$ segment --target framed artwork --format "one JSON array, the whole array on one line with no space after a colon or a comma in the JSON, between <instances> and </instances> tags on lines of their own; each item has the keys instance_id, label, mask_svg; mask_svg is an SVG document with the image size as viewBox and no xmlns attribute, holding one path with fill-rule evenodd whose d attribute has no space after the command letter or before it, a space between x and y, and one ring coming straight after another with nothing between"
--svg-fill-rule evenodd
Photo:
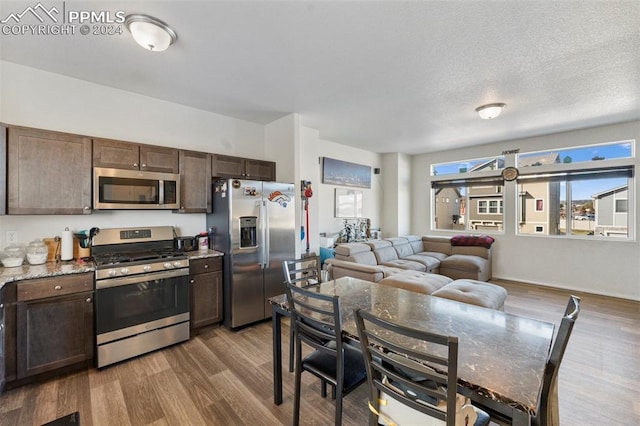
<instances>
[{"instance_id":1,"label":"framed artwork","mask_svg":"<svg viewBox=\"0 0 640 426\"><path fill-rule=\"evenodd\" d=\"M340 189L336 188L335 191L335 218L359 218L363 217L363 191L359 190Z\"/></svg>"},{"instance_id":2,"label":"framed artwork","mask_svg":"<svg viewBox=\"0 0 640 426\"><path fill-rule=\"evenodd\" d=\"M354 187L371 188L371 167L339 160L323 157L322 183Z\"/></svg>"}]
</instances>

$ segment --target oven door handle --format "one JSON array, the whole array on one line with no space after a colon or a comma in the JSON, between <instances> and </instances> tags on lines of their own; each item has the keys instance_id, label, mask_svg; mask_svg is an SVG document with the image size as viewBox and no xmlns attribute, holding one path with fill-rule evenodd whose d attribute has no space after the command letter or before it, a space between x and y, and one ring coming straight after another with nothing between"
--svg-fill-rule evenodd
<instances>
[{"instance_id":1,"label":"oven door handle","mask_svg":"<svg viewBox=\"0 0 640 426\"><path fill-rule=\"evenodd\" d=\"M96 289L102 289L133 284L140 283L152 280L157 280L169 278L173 278L183 276L189 276L189 268L182 268L180 269L172 270L140 274L134 276L114 278L105 279L96 282Z\"/></svg>"}]
</instances>

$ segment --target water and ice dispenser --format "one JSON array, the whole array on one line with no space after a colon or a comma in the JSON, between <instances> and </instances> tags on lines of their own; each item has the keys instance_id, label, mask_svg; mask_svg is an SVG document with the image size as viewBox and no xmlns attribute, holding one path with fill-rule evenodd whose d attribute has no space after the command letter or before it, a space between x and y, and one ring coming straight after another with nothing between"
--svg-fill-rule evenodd
<instances>
[{"instance_id":1,"label":"water and ice dispenser","mask_svg":"<svg viewBox=\"0 0 640 426\"><path fill-rule=\"evenodd\" d=\"M257 247L257 216L244 216L239 218L240 222L240 248L250 248Z\"/></svg>"}]
</instances>

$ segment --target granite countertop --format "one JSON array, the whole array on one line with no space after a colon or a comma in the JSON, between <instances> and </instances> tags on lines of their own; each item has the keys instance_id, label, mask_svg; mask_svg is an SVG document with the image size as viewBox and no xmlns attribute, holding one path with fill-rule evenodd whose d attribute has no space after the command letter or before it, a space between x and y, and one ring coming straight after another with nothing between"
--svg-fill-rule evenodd
<instances>
[{"instance_id":1,"label":"granite countertop","mask_svg":"<svg viewBox=\"0 0 640 426\"><path fill-rule=\"evenodd\" d=\"M95 266L93 262L71 261L69 262L49 262L39 265L30 265L26 263L18 267L0 267L0 289L6 284L11 282L30 279L43 278L71 274L76 274L95 271ZM198 259L216 257L220 257L224 255L223 253L215 250L209 250L205 251L194 251L186 253L189 259Z\"/></svg>"},{"instance_id":2,"label":"granite countertop","mask_svg":"<svg viewBox=\"0 0 640 426\"><path fill-rule=\"evenodd\" d=\"M544 368L551 344L554 328L553 324L442 298L435 297L348 277L344 277L308 288L321 293L340 296L343 321L343 331L348 337L358 340L357 330L353 313L355 308L366 309L376 315L413 328L429 330L440 334L458 336L459 342L458 378L460 384L494 400L531 414L535 413L540 386L542 382ZM285 294L269 299L270 303L289 311Z\"/></svg>"},{"instance_id":3,"label":"granite countertop","mask_svg":"<svg viewBox=\"0 0 640 426\"><path fill-rule=\"evenodd\" d=\"M219 257L224 256L224 253L214 250L210 249L206 251L194 251L186 252L187 255L190 260L193 259L198 259L214 257Z\"/></svg>"},{"instance_id":4,"label":"granite countertop","mask_svg":"<svg viewBox=\"0 0 640 426\"><path fill-rule=\"evenodd\" d=\"M96 271L93 262L88 263L75 261L68 262L49 262L39 265L30 265L26 263L18 267L0 267L0 289L7 283L21 280L50 277L71 274L77 274Z\"/></svg>"}]
</instances>

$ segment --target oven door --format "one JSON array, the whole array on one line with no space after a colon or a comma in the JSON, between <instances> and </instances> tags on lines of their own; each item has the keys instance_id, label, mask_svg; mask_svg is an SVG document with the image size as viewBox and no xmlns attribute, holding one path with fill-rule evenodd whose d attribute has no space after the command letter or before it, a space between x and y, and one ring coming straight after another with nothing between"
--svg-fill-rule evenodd
<instances>
[{"instance_id":1,"label":"oven door","mask_svg":"<svg viewBox=\"0 0 640 426\"><path fill-rule=\"evenodd\" d=\"M98 337L98 343L123 338L144 331L145 324L155 324L168 325L182 321L189 320L189 294L188 269L183 269L144 274L131 277L115 278L98 281L96 285L95 301L96 321L96 330Z\"/></svg>"}]
</instances>

